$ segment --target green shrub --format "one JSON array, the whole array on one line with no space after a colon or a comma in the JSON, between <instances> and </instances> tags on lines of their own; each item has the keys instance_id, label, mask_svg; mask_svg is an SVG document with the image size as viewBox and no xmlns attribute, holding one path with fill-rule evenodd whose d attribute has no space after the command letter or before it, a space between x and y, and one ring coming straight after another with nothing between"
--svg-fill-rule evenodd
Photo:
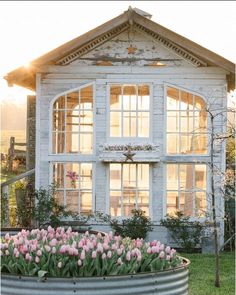
<instances>
[{"instance_id":1,"label":"green shrub","mask_svg":"<svg viewBox=\"0 0 236 295\"><path fill-rule=\"evenodd\" d=\"M198 221L190 221L190 217L188 216L184 216L184 214L183 213L178 211L175 216L169 215L166 216L166 219L161 219L160 224L164 226L169 230L171 237L185 252L189 253L193 252L194 248L200 243L201 237L203 231L204 225Z\"/></svg>"},{"instance_id":2,"label":"green shrub","mask_svg":"<svg viewBox=\"0 0 236 295\"><path fill-rule=\"evenodd\" d=\"M153 224L149 218L145 216L145 211L143 211L139 209L138 210L134 209L133 211L132 209L132 217L121 220L102 213L98 211L95 215L95 219L97 217L104 222L108 223L111 227L115 234L124 237L129 237L132 239L142 238L145 239L148 233L154 229L152 228Z\"/></svg>"},{"instance_id":3,"label":"green shrub","mask_svg":"<svg viewBox=\"0 0 236 295\"><path fill-rule=\"evenodd\" d=\"M71 215L70 211L66 210L65 206L59 205L55 197L55 187L50 185L48 189L39 188L41 189L36 190L34 194L35 198L35 205L33 215L35 220L39 227L40 226L51 225L52 227L56 227L60 225L61 223L61 219L65 217L67 217Z\"/></svg>"}]
</instances>

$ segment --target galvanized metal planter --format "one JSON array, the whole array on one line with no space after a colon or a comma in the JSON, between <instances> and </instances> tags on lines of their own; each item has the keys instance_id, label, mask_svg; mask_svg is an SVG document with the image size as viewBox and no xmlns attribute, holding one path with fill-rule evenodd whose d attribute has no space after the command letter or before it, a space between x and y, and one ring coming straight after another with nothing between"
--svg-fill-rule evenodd
<instances>
[{"instance_id":1,"label":"galvanized metal planter","mask_svg":"<svg viewBox=\"0 0 236 295\"><path fill-rule=\"evenodd\" d=\"M67 278L44 278L42 279L35 277L20 276L8 274L2 274L1 281L1 295L66 295L70 294L89 295L123 295L127 294L140 295L150 294L167 295L188 295L188 270L189 260L185 259L186 265L174 269L153 273L119 276L95 277Z\"/></svg>"}]
</instances>

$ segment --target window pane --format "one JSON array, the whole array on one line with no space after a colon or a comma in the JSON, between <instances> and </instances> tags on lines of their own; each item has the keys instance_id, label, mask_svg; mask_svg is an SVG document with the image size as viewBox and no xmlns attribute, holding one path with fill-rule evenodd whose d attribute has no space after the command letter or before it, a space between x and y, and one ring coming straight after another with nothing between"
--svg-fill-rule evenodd
<instances>
[{"instance_id":1,"label":"window pane","mask_svg":"<svg viewBox=\"0 0 236 295\"><path fill-rule=\"evenodd\" d=\"M79 185L79 164L77 163L67 163L66 166L66 172L65 170L66 176L66 188L71 188L78 189Z\"/></svg>"},{"instance_id":2,"label":"window pane","mask_svg":"<svg viewBox=\"0 0 236 295\"><path fill-rule=\"evenodd\" d=\"M180 109L183 110L193 110L193 95L189 93L184 91L180 91L181 100Z\"/></svg>"},{"instance_id":3,"label":"window pane","mask_svg":"<svg viewBox=\"0 0 236 295\"><path fill-rule=\"evenodd\" d=\"M167 167L167 189L170 190L178 190L178 174L179 176L178 169L178 165L174 164L168 164Z\"/></svg>"},{"instance_id":4,"label":"window pane","mask_svg":"<svg viewBox=\"0 0 236 295\"><path fill-rule=\"evenodd\" d=\"M79 130L79 112L77 111L67 111L66 114L66 130L69 132L78 132Z\"/></svg>"},{"instance_id":5,"label":"window pane","mask_svg":"<svg viewBox=\"0 0 236 295\"><path fill-rule=\"evenodd\" d=\"M149 187L149 165L147 164L139 164L137 165L138 169L138 177L137 181L138 189L148 189Z\"/></svg>"},{"instance_id":6,"label":"window pane","mask_svg":"<svg viewBox=\"0 0 236 295\"><path fill-rule=\"evenodd\" d=\"M119 191L110 191L110 214L113 216L121 216L121 192Z\"/></svg>"},{"instance_id":7,"label":"window pane","mask_svg":"<svg viewBox=\"0 0 236 295\"><path fill-rule=\"evenodd\" d=\"M53 108L56 109L65 109L65 96L62 96L58 98L54 103Z\"/></svg>"},{"instance_id":8,"label":"window pane","mask_svg":"<svg viewBox=\"0 0 236 295\"><path fill-rule=\"evenodd\" d=\"M66 205L67 209L75 213L77 213L79 211L78 200L78 196L79 192L77 191L66 191Z\"/></svg>"},{"instance_id":9,"label":"window pane","mask_svg":"<svg viewBox=\"0 0 236 295\"><path fill-rule=\"evenodd\" d=\"M64 191L56 191L55 195L55 199L57 203L61 206L64 206Z\"/></svg>"},{"instance_id":10,"label":"window pane","mask_svg":"<svg viewBox=\"0 0 236 295\"><path fill-rule=\"evenodd\" d=\"M65 137L65 133L59 132L61 133L53 133L53 153L64 153L64 149Z\"/></svg>"},{"instance_id":11,"label":"window pane","mask_svg":"<svg viewBox=\"0 0 236 295\"><path fill-rule=\"evenodd\" d=\"M68 132L66 134L66 143L67 141L66 148L66 153L78 153L79 149L79 137L78 133L74 133Z\"/></svg>"},{"instance_id":12,"label":"window pane","mask_svg":"<svg viewBox=\"0 0 236 295\"><path fill-rule=\"evenodd\" d=\"M110 164L110 189L112 190L117 189L121 189L121 164Z\"/></svg>"},{"instance_id":13,"label":"window pane","mask_svg":"<svg viewBox=\"0 0 236 295\"><path fill-rule=\"evenodd\" d=\"M149 137L149 113L147 112L139 112L138 115L138 136L141 137Z\"/></svg>"},{"instance_id":14,"label":"window pane","mask_svg":"<svg viewBox=\"0 0 236 295\"><path fill-rule=\"evenodd\" d=\"M92 111L82 111L81 109L80 114L80 132L92 132L93 130L93 115Z\"/></svg>"},{"instance_id":15,"label":"window pane","mask_svg":"<svg viewBox=\"0 0 236 295\"><path fill-rule=\"evenodd\" d=\"M203 154L207 153L207 134L196 134L194 137L194 150L195 154Z\"/></svg>"},{"instance_id":16,"label":"window pane","mask_svg":"<svg viewBox=\"0 0 236 295\"><path fill-rule=\"evenodd\" d=\"M123 89L123 109L126 110L135 110L137 109L137 105L136 98L137 100L136 90L136 86L124 86Z\"/></svg>"},{"instance_id":17,"label":"window pane","mask_svg":"<svg viewBox=\"0 0 236 295\"><path fill-rule=\"evenodd\" d=\"M127 191L124 191L123 194L123 215L126 216L130 216L132 215L131 211L136 208L136 192L131 190Z\"/></svg>"},{"instance_id":18,"label":"window pane","mask_svg":"<svg viewBox=\"0 0 236 295\"><path fill-rule=\"evenodd\" d=\"M139 191L138 194L138 208L143 211L145 211L145 216L149 216L149 191Z\"/></svg>"},{"instance_id":19,"label":"window pane","mask_svg":"<svg viewBox=\"0 0 236 295\"><path fill-rule=\"evenodd\" d=\"M123 112L123 136L128 137L135 137L136 135L136 112Z\"/></svg>"},{"instance_id":20,"label":"window pane","mask_svg":"<svg viewBox=\"0 0 236 295\"><path fill-rule=\"evenodd\" d=\"M193 144L194 136L192 135L185 135L181 134L180 138L181 144L180 149L181 147L180 152L184 154L189 154L193 152Z\"/></svg>"},{"instance_id":21,"label":"window pane","mask_svg":"<svg viewBox=\"0 0 236 295\"><path fill-rule=\"evenodd\" d=\"M179 135L177 134L168 134L167 137L167 153L171 154L175 154L179 152Z\"/></svg>"},{"instance_id":22,"label":"window pane","mask_svg":"<svg viewBox=\"0 0 236 295\"><path fill-rule=\"evenodd\" d=\"M66 95L67 101L67 109L71 109L73 110L77 108L78 110L79 104L79 92L71 92L73 93L69 93Z\"/></svg>"},{"instance_id":23,"label":"window pane","mask_svg":"<svg viewBox=\"0 0 236 295\"><path fill-rule=\"evenodd\" d=\"M141 110L149 110L150 98L149 91L149 87L146 85L141 85L143 86L138 86L138 109Z\"/></svg>"},{"instance_id":24,"label":"window pane","mask_svg":"<svg viewBox=\"0 0 236 295\"><path fill-rule=\"evenodd\" d=\"M193 205L194 193L181 192L180 195L180 211L186 216L193 216Z\"/></svg>"},{"instance_id":25,"label":"window pane","mask_svg":"<svg viewBox=\"0 0 236 295\"><path fill-rule=\"evenodd\" d=\"M198 132L206 132L207 126L207 113L203 111L199 112L195 112L194 114L195 114L194 122L195 126L195 130L193 131Z\"/></svg>"},{"instance_id":26,"label":"window pane","mask_svg":"<svg viewBox=\"0 0 236 295\"><path fill-rule=\"evenodd\" d=\"M64 164L60 163L57 163L53 165L53 183L55 184L56 188L64 188Z\"/></svg>"},{"instance_id":27,"label":"window pane","mask_svg":"<svg viewBox=\"0 0 236 295\"><path fill-rule=\"evenodd\" d=\"M174 215L177 210L178 212L178 192L167 192L167 214Z\"/></svg>"},{"instance_id":28,"label":"window pane","mask_svg":"<svg viewBox=\"0 0 236 295\"><path fill-rule=\"evenodd\" d=\"M170 111L168 112L167 113L167 132L178 132L179 130L179 114L178 112Z\"/></svg>"},{"instance_id":29,"label":"window pane","mask_svg":"<svg viewBox=\"0 0 236 295\"><path fill-rule=\"evenodd\" d=\"M63 111L53 111L53 131L65 131L65 112Z\"/></svg>"},{"instance_id":30,"label":"window pane","mask_svg":"<svg viewBox=\"0 0 236 295\"><path fill-rule=\"evenodd\" d=\"M194 165L190 164L182 164L180 165L179 166L180 182L180 186L181 190L192 190L194 186L193 183L194 170Z\"/></svg>"},{"instance_id":31,"label":"window pane","mask_svg":"<svg viewBox=\"0 0 236 295\"><path fill-rule=\"evenodd\" d=\"M178 110L179 108L179 90L177 89L168 87L167 90L167 110Z\"/></svg>"},{"instance_id":32,"label":"window pane","mask_svg":"<svg viewBox=\"0 0 236 295\"><path fill-rule=\"evenodd\" d=\"M89 133L87 134L80 134L80 152L83 154L90 154L92 153L93 141L93 135Z\"/></svg>"},{"instance_id":33,"label":"window pane","mask_svg":"<svg viewBox=\"0 0 236 295\"><path fill-rule=\"evenodd\" d=\"M193 116L193 112L187 111L182 111L180 114L180 120L181 128L181 132L187 133L186 132L190 133L194 131L194 127L193 124L194 120Z\"/></svg>"},{"instance_id":34,"label":"window pane","mask_svg":"<svg viewBox=\"0 0 236 295\"><path fill-rule=\"evenodd\" d=\"M80 212L86 215L90 214L92 211L92 193L90 192L81 192L80 195Z\"/></svg>"},{"instance_id":35,"label":"window pane","mask_svg":"<svg viewBox=\"0 0 236 295\"><path fill-rule=\"evenodd\" d=\"M204 189L205 191L206 187L206 165L195 165L195 185L196 189Z\"/></svg>"},{"instance_id":36,"label":"window pane","mask_svg":"<svg viewBox=\"0 0 236 295\"><path fill-rule=\"evenodd\" d=\"M124 164L123 167L123 187L124 189L131 188L136 188L136 164Z\"/></svg>"},{"instance_id":37,"label":"window pane","mask_svg":"<svg viewBox=\"0 0 236 295\"><path fill-rule=\"evenodd\" d=\"M93 107L93 87L91 86L87 86L89 87L82 88L80 91L80 109L92 109Z\"/></svg>"},{"instance_id":38,"label":"window pane","mask_svg":"<svg viewBox=\"0 0 236 295\"><path fill-rule=\"evenodd\" d=\"M204 217L206 213L207 208L206 203L206 192L196 192L195 203L195 216L202 217Z\"/></svg>"},{"instance_id":39,"label":"window pane","mask_svg":"<svg viewBox=\"0 0 236 295\"><path fill-rule=\"evenodd\" d=\"M110 109L113 110L121 110L121 102L122 94L122 90L121 86L117 86L113 85L112 87L111 85L110 92Z\"/></svg>"},{"instance_id":40,"label":"window pane","mask_svg":"<svg viewBox=\"0 0 236 295\"><path fill-rule=\"evenodd\" d=\"M80 165L80 189L92 189L92 164L88 163L84 163Z\"/></svg>"},{"instance_id":41,"label":"window pane","mask_svg":"<svg viewBox=\"0 0 236 295\"><path fill-rule=\"evenodd\" d=\"M110 136L113 137L120 137L121 135L121 113L119 112L110 112Z\"/></svg>"}]
</instances>

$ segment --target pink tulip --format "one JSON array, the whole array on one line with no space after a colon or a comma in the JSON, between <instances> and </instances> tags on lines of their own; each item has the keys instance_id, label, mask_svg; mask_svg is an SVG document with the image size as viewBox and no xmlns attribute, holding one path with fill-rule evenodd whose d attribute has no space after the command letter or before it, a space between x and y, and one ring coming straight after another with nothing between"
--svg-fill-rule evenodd
<instances>
[{"instance_id":1,"label":"pink tulip","mask_svg":"<svg viewBox=\"0 0 236 295\"><path fill-rule=\"evenodd\" d=\"M55 254L57 251L55 247L53 247L51 252L53 253L51 254Z\"/></svg>"},{"instance_id":2,"label":"pink tulip","mask_svg":"<svg viewBox=\"0 0 236 295\"><path fill-rule=\"evenodd\" d=\"M110 251L108 251L107 256L109 259L112 257L112 252Z\"/></svg>"},{"instance_id":3,"label":"pink tulip","mask_svg":"<svg viewBox=\"0 0 236 295\"><path fill-rule=\"evenodd\" d=\"M119 257L122 253L122 249L118 248L117 250L117 254Z\"/></svg>"},{"instance_id":4,"label":"pink tulip","mask_svg":"<svg viewBox=\"0 0 236 295\"><path fill-rule=\"evenodd\" d=\"M57 267L60 268L62 267L62 262L60 262L62 261L58 262Z\"/></svg>"},{"instance_id":5,"label":"pink tulip","mask_svg":"<svg viewBox=\"0 0 236 295\"><path fill-rule=\"evenodd\" d=\"M150 254L152 253L152 248L150 247L147 248L147 253Z\"/></svg>"},{"instance_id":6,"label":"pink tulip","mask_svg":"<svg viewBox=\"0 0 236 295\"><path fill-rule=\"evenodd\" d=\"M79 267L80 266L82 265L82 261L79 259L77 263Z\"/></svg>"},{"instance_id":7,"label":"pink tulip","mask_svg":"<svg viewBox=\"0 0 236 295\"><path fill-rule=\"evenodd\" d=\"M31 261L32 259L31 255L28 253L26 253L25 259Z\"/></svg>"},{"instance_id":8,"label":"pink tulip","mask_svg":"<svg viewBox=\"0 0 236 295\"><path fill-rule=\"evenodd\" d=\"M117 263L118 265L122 265L123 263L121 258L118 258Z\"/></svg>"},{"instance_id":9,"label":"pink tulip","mask_svg":"<svg viewBox=\"0 0 236 295\"><path fill-rule=\"evenodd\" d=\"M51 251L51 247L49 245L45 245L44 247L47 252L50 252Z\"/></svg>"},{"instance_id":10,"label":"pink tulip","mask_svg":"<svg viewBox=\"0 0 236 295\"><path fill-rule=\"evenodd\" d=\"M97 255L97 252L96 251L92 251L92 258L95 259L96 259Z\"/></svg>"},{"instance_id":11,"label":"pink tulip","mask_svg":"<svg viewBox=\"0 0 236 295\"><path fill-rule=\"evenodd\" d=\"M40 262L40 259L37 255L35 258L35 262L38 263Z\"/></svg>"},{"instance_id":12,"label":"pink tulip","mask_svg":"<svg viewBox=\"0 0 236 295\"><path fill-rule=\"evenodd\" d=\"M103 252L102 257L103 260L106 259L106 254L104 253Z\"/></svg>"},{"instance_id":13,"label":"pink tulip","mask_svg":"<svg viewBox=\"0 0 236 295\"><path fill-rule=\"evenodd\" d=\"M165 250L166 253L169 254L171 250L170 246L167 246Z\"/></svg>"},{"instance_id":14,"label":"pink tulip","mask_svg":"<svg viewBox=\"0 0 236 295\"><path fill-rule=\"evenodd\" d=\"M42 251L39 249L36 254L38 255L36 256L40 256L38 257L42 256Z\"/></svg>"},{"instance_id":15,"label":"pink tulip","mask_svg":"<svg viewBox=\"0 0 236 295\"><path fill-rule=\"evenodd\" d=\"M7 250L5 250L5 255L8 256L9 255L9 251Z\"/></svg>"},{"instance_id":16,"label":"pink tulip","mask_svg":"<svg viewBox=\"0 0 236 295\"><path fill-rule=\"evenodd\" d=\"M85 259L86 255L85 251L83 249L80 255L80 259L83 260Z\"/></svg>"},{"instance_id":17,"label":"pink tulip","mask_svg":"<svg viewBox=\"0 0 236 295\"><path fill-rule=\"evenodd\" d=\"M126 255L126 260L129 261L131 260L131 252L129 250Z\"/></svg>"},{"instance_id":18,"label":"pink tulip","mask_svg":"<svg viewBox=\"0 0 236 295\"><path fill-rule=\"evenodd\" d=\"M141 253L140 255L137 255L137 260L139 263L142 259Z\"/></svg>"},{"instance_id":19,"label":"pink tulip","mask_svg":"<svg viewBox=\"0 0 236 295\"><path fill-rule=\"evenodd\" d=\"M165 247L164 244L161 244L160 246L160 250L163 251Z\"/></svg>"},{"instance_id":20,"label":"pink tulip","mask_svg":"<svg viewBox=\"0 0 236 295\"><path fill-rule=\"evenodd\" d=\"M57 240L55 238L51 240L49 244L51 247L55 247L57 244Z\"/></svg>"},{"instance_id":21,"label":"pink tulip","mask_svg":"<svg viewBox=\"0 0 236 295\"><path fill-rule=\"evenodd\" d=\"M166 258L167 261L170 261L171 257L170 255L167 255Z\"/></svg>"},{"instance_id":22,"label":"pink tulip","mask_svg":"<svg viewBox=\"0 0 236 295\"><path fill-rule=\"evenodd\" d=\"M159 255L159 258L162 259L165 257L165 252L163 251L161 251Z\"/></svg>"}]
</instances>

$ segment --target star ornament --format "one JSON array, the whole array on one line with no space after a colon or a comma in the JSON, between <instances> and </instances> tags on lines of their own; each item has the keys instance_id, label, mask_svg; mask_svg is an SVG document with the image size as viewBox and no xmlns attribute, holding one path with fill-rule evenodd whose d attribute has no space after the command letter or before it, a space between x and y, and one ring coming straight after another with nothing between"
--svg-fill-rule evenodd
<instances>
[{"instance_id":1,"label":"star ornament","mask_svg":"<svg viewBox=\"0 0 236 295\"><path fill-rule=\"evenodd\" d=\"M125 161L126 163L129 159L132 163L133 162L133 158L136 153L132 152L131 149L128 149L128 151L122 154L126 157Z\"/></svg>"},{"instance_id":2,"label":"star ornament","mask_svg":"<svg viewBox=\"0 0 236 295\"><path fill-rule=\"evenodd\" d=\"M131 44L127 49L128 50L128 54L134 54L137 49L137 48L132 46Z\"/></svg>"}]
</instances>

